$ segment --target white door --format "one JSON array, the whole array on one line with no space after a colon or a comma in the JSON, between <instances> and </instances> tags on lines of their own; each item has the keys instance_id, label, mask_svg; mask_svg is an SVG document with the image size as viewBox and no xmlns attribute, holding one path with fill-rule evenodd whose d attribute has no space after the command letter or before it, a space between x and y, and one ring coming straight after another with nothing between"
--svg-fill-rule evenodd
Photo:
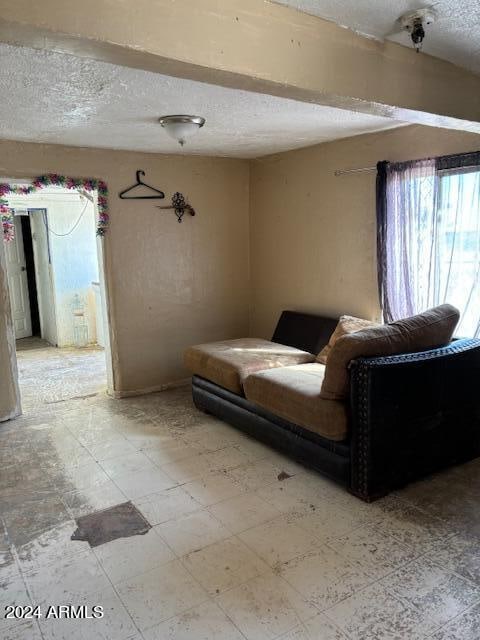
<instances>
[{"instance_id":1,"label":"white door","mask_svg":"<svg viewBox=\"0 0 480 640\"><path fill-rule=\"evenodd\" d=\"M56 309L51 267L50 250L46 225L46 210L29 210L33 244L35 271L41 331L41 337L53 346L57 346L57 328Z\"/></svg>"},{"instance_id":2,"label":"white door","mask_svg":"<svg viewBox=\"0 0 480 640\"><path fill-rule=\"evenodd\" d=\"M14 217L15 231L15 237L13 241L5 244L5 248L8 280L13 321L16 339L32 336L32 328L28 284L21 221L19 217Z\"/></svg>"}]
</instances>

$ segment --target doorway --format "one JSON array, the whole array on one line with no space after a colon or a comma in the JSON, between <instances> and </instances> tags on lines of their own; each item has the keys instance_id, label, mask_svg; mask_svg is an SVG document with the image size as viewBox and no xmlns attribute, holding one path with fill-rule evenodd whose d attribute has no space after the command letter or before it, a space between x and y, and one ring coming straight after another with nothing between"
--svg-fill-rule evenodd
<instances>
[{"instance_id":1,"label":"doorway","mask_svg":"<svg viewBox=\"0 0 480 640\"><path fill-rule=\"evenodd\" d=\"M52 187L32 194L8 196L8 205L14 212L15 239L5 245L6 266L16 346L20 390L24 412L34 412L40 406L98 394L106 389L108 365L105 354L109 334L103 269L100 242L95 233L97 215L95 195L58 187Z\"/></svg>"}]
</instances>

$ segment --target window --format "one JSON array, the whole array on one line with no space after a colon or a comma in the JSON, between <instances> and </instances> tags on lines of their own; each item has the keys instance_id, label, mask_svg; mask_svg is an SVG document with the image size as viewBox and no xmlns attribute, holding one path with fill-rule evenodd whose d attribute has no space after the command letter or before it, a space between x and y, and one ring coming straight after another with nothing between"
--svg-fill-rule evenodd
<instances>
[{"instance_id":1,"label":"window","mask_svg":"<svg viewBox=\"0 0 480 640\"><path fill-rule=\"evenodd\" d=\"M461 313L461 320L456 331L457 336L480 337L480 152L404 163L379 163L377 186L378 246L379 285L385 320L391 321L417 313L433 306L447 302L457 307Z\"/></svg>"}]
</instances>

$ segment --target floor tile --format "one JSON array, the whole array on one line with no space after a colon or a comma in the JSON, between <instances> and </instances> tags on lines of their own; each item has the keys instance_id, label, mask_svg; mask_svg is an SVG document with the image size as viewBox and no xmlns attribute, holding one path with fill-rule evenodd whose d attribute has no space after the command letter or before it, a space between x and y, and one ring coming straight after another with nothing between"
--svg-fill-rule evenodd
<instances>
[{"instance_id":1,"label":"floor tile","mask_svg":"<svg viewBox=\"0 0 480 640\"><path fill-rule=\"evenodd\" d=\"M56 441L51 444L50 448L45 451L37 451L39 458L44 460L53 458L62 469L80 466L95 461L88 449L75 440L74 446L63 446L61 442Z\"/></svg>"},{"instance_id":2,"label":"floor tile","mask_svg":"<svg viewBox=\"0 0 480 640\"><path fill-rule=\"evenodd\" d=\"M167 464L162 465L160 468L173 480L177 483L187 483L190 481L208 474L212 471L212 466L206 454L196 454L187 458L183 458Z\"/></svg>"},{"instance_id":3,"label":"floor tile","mask_svg":"<svg viewBox=\"0 0 480 640\"><path fill-rule=\"evenodd\" d=\"M301 514L294 514L296 524L303 529L309 532L317 538L325 542L331 539L335 539L351 532L362 524L356 517L345 510L328 503L323 503L312 509L307 513Z\"/></svg>"},{"instance_id":4,"label":"floor tile","mask_svg":"<svg viewBox=\"0 0 480 640\"><path fill-rule=\"evenodd\" d=\"M480 534L480 519L478 515L478 497L474 489L470 489L469 485L452 481L452 477L442 474L438 474L410 485L398 493L401 498L431 514L444 520L453 528L476 527L478 536Z\"/></svg>"},{"instance_id":5,"label":"floor tile","mask_svg":"<svg viewBox=\"0 0 480 640\"><path fill-rule=\"evenodd\" d=\"M155 567L176 559L173 553L160 537L153 527L147 534L120 538L94 548L94 553L113 584L117 583L139 574L144 573Z\"/></svg>"},{"instance_id":6,"label":"floor tile","mask_svg":"<svg viewBox=\"0 0 480 640\"><path fill-rule=\"evenodd\" d=\"M480 625L480 605L476 605L462 614L433 634L429 640L478 640Z\"/></svg>"},{"instance_id":7,"label":"floor tile","mask_svg":"<svg viewBox=\"0 0 480 640\"><path fill-rule=\"evenodd\" d=\"M59 495L45 494L40 492L35 494L15 496L14 505L5 508L5 499L2 506L2 516L11 542L18 547L28 543L44 532L71 520L72 516L69 513L63 500Z\"/></svg>"},{"instance_id":8,"label":"floor tile","mask_svg":"<svg viewBox=\"0 0 480 640\"><path fill-rule=\"evenodd\" d=\"M155 446L153 446L143 449L143 453L154 463L159 466L175 462L187 458L198 455L206 451L200 446L187 445L180 440L173 439L170 441L162 442Z\"/></svg>"},{"instance_id":9,"label":"floor tile","mask_svg":"<svg viewBox=\"0 0 480 640\"><path fill-rule=\"evenodd\" d=\"M39 627L36 621L29 621L27 622L20 622L13 627L9 627L5 629L2 629L2 640L42 640L42 638ZM1 622L0 624L0 630L1 628Z\"/></svg>"},{"instance_id":10,"label":"floor tile","mask_svg":"<svg viewBox=\"0 0 480 640\"><path fill-rule=\"evenodd\" d=\"M93 460L92 462L71 468L68 468L63 472L61 480L57 480L57 484L62 493L75 490L79 491L83 489L92 489L103 484L107 483L110 479L100 465Z\"/></svg>"},{"instance_id":11,"label":"floor tile","mask_svg":"<svg viewBox=\"0 0 480 640\"><path fill-rule=\"evenodd\" d=\"M281 483L287 493L301 501L307 501L315 507L325 503L337 504L342 501L336 498L343 490L336 487L331 481L317 473L310 471L305 471L302 473L297 474Z\"/></svg>"},{"instance_id":12,"label":"floor tile","mask_svg":"<svg viewBox=\"0 0 480 640\"><path fill-rule=\"evenodd\" d=\"M102 442L97 442L88 446L87 448L92 456L96 461L100 462L121 456L125 456L136 452L137 450L135 446L130 441L123 437L120 437L113 440Z\"/></svg>"},{"instance_id":13,"label":"floor tile","mask_svg":"<svg viewBox=\"0 0 480 640\"><path fill-rule=\"evenodd\" d=\"M269 484L279 482L279 477L283 470L267 461L261 460L254 463L233 469L231 473L233 477L253 491L257 490Z\"/></svg>"},{"instance_id":14,"label":"floor tile","mask_svg":"<svg viewBox=\"0 0 480 640\"><path fill-rule=\"evenodd\" d=\"M304 472L306 468L305 466L294 459L272 448L270 451L263 459L278 467L285 473L291 476Z\"/></svg>"},{"instance_id":15,"label":"floor tile","mask_svg":"<svg viewBox=\"0 0 480 640\"><path fill-rule=\"evenodd\" d=\"M116 587L121 599L135 622L141 630L147 629L187 610L207 600L208 596L206 592L192 577L181 564L179 560L174 561L143 574L136 576L118 584Z\"/></svg>"},{"instance_id":16,"label":"floor tile","mask_svg":"<svg viewBox=\"0 0 480 640\"><path fill-rule=\"evenodd\" d=\"M203 505L196 501L185 489L186 484L182 486L176 486L144 496L133 501L135 505L141 512L152 526L166 522L194 512L203 509Z\"/></svg>"},{"instance_id":17,"label":"floor tile","mask_svg":"<svg viewBox=\"0 0 480 640\"><path fill-rule=\"evenodd\" d=\"M328 620L324 614L320 613L306 621L294 629L279 637L278 640L348 640L347 636Z\"/></svg>"},{"instance_id":18,"label":"floor tile","mask_svg":"<svg viewBox=\"0 0 480 640\"><path fill-rule=\"evenodd\" d=\"M14 553L14 548L7 536L5 531L3 531L4 527L2 519L0 517L0 579L6 580L8 578L19 577L19 568L15 560Z\"/></svg>"},{"instance_id":19,"label":"floor tile","mask_svg":"<svg viewBox=\"0 0 480 640\"><path fill-rule=\"evenodd\" d=\"M376 529L394 537L401 543L415 548L418 553L428 552L436 542L453 536L455 532L447 523L439 518L432 516L395 496L388 496L382 503L379 516L374 518L373 525Z\"/></svg>"},{"instance_id":20,"label":"floor tile","mask_svg":"<svg viewBox=\"0 0 480 640\"><path fill-rule=\"evenodd\" d=\"M78 597L72 605L88 607L91 616L92 608L99 605L103 607L103 617L94 619L40 619L40 626L45 640L130 640L137 630L130 616L112 587L109 585L99 592Z\"/></svg>"},{"instance_id":21,"label":"floor tile","mask_svg":"<svg viewBox=\"0 0 480 640\"><path fill-rule=\"evenodd\" d=\"M395 598L387 592L380 585L375 584L335 605L326 612L327 617L346 633L351 640L404 640L424 640L425 636L434 630L432 623L428 620L416 609Z\"/></svg>"},{"instance_id":22,"label":"floor tile","mask_svg":"<svg viewBox=\"0 0 480 640\"><path fill-rule=\"evenodd\" d=\"M23 622L18 620L5 618L5 607L12 605L16 605L23 606L32 604L24 582L21 577L3 578L0 574L0 637L2 637L6 629L21 627Z\"/></svg>"},{"instance_id":23,"label":"floor tile","mask_svg":"<svg viewBox=\"0 0 480 640\"><path fill-rule=\"evenodd\" d=\"M151 420L140 418L141 419L126 420L121 427L117 426L117 430L126 438L138 449L145 449L154 448L160 446L164 443L171 442L172 438L168 430L163 428Z\"/></svg>"},{"instance_id":24,"label":"floor tile","mask_svg":"<svg viewBox=\"0 0 480 640\"><path fill-rule=\"evenodd\" d=\"M230 531L218 520L213 515L206 511L199 511L164 523L156 526L157 531L177 556L181 556L209 545L231 536Z\"/></svg>"},{"instance_id":25,"label":"floor tile","mask_svg":"<svg viewBox=\"0 0 480 640\"><path fill-rule=\"evenodd\" d=\"M244 640L244 637L218 606L212 602L206 602L166 621L144 632L143 635L145 640Z\"/></svg>"},{"instance_id":26,"label":"floor tile","mask_svg":"<svg viewBox=\"0 0 480 640\"><path fill-rule=\"evenodd\" d=\"M210 469L213 471L219 470L224 472L249 463L250 461L250 457L238 448L234 446L230 446L211 452L206 453L205 457L208 461Z\"/></svg>"},{"instance_id":27,"label":"floor tile","mask_svg":"<svg viewBox=\"0 0 480 640\"><path fill-rule=\"evenodd\" d=\"M24 575L31 592L33 601L37 604L43 605L68 603L73 604L79 599L89 594L95 593L107 588L109 584L108 580L92 552L86 551L69 558L61 558L55 563L39 567Z\"/></svg>"},{"instance_id":28,"label":"floor tile","mask_svg":"<svg viewBox=\"0 0 480 640\"><path fill-rule=\"evenodd\" d=\"M160 469L153 467L138 472L125 474L115 478L115 483L126 496L131 500L137 499L144 496L167 489L177 484Z\"/></svg>"},{"instance_id":29,"label":"floor tile","mask_svg":"<svg viewBox=\"0 0 480 640\"><path fill-rule=\"evenodd\" d=\"M85 448L89 449L91 447L107 441L117 441L120 435L114 425L100 422L91 422L91 423L81 427L73 428L69 427L71 432Z\"/></svg>"},{"instance_id":30,"label":"floor tile","mask_svg":"<svg viewBox=\"0 0 480 640\"><path fill-rule=\"evenodd\" d=\"M204 418L200 417L195 426L183 434L183 439L190 444L198 444L210 451L214 451L243 441L244 436L241 432L227 424L213 417Z\"/></svg>"},{"instance_id":31,"label":"floor tile","mask_svg":"<svg viewBox=\"0 0 480 640\"><path fill-rule=\"evenodd\" d=\"M270 570L269 567L238 538L232 537L225 540L215 543L200 550L187 555L181 560L185 567L212 596L239 585Z\"/></svg>"},{"instance_id":32,"label":"floor tile","mask_svg":"<svg viewBox=\"0 0 480 640\"><path fill-rule=\"evenodd\" d=\"M307 554L289 561L278 569L279 573L312 604L320 610L324 610L346 598L370 584L372 580L357 564L341 556L325 545Z\"/></svg>"},{"instance_id":33,"label":"floor tile","mask_svg":"<svg viewBox=\"0 0 480 640\"><path fill-rule=\"evenodd\" d=\"M246 491L246 487L232 477L230 473L213 472L182 485L183 489L191 495L196 500L204 506L209 506L224 500L238 495Z\"/></svg>"},{"instance_id":34,"label":"floor tile","mask_svg":"<svg viewBox=\"0 0 480 640\"><path fill-rule=\"evenodd\" d=\"M233 533L238 533L279 516L280 512L263 500L256 494L249 492L222 501L209 507L209 511L217 518Z\"/></svg>"},{"instance_id":35,"label":"floor tile","mask_svg":"<svg viewBox=\"0 0 480 640\"><path fill-rule=\"evenodd\" d=\"M419 554L411 548L401 544L394 538L384 534L373 527L367 525L356 529L341 537L330 539L328 544L339 553L345 557L360 564L368 574L374 578L379 579L403 565L415 559Z\"/></svg>"},{"instance_id":36,"label":"floor tile","mask_svg":"<svg viewBox=\"0 0 480 640\"><path fill-rule=\"evenodd\" d=\"M283 513L299 514L305 514L314 512L317 509L318 499L314 502L312 498L306 493L290 491L289 486L290 480L275 484L271 484L258 490L257 493L260 497Z\"/></svg>"},{"instance_id":37,"label":"floor tile","mask_svg":"<svg viewBox=\"0 0 480 640\"><path fill-rule=\"evenodd\" d=\"M70 515L75 518L85 515L123 503L127 500L127 497L112 480L93 489L86 489L67 493L62 496L63 501L69 511Z\"/></svg>"},{"instance_id":38,"label":"floor tile","mask_svg":"<svg viewBox=\"0 0 480 640\"><path fill-rule=\"evenodd\" d=\"M411 605L435 623L436 627L442 626L469 607L480 601L480 587L470 582L440 568L423 557L394 572L381 582L389 592Z\"/></svg>"},{"instance_id":39,"label":"floor tile","mask_svg":"<svg viewBox=\"0 0 480 640\"><path fill-rule=\"evenodd\" d=\"M306 531L285 516L281 516L266 523L249 529L238 535L240 539L271 566L275 567L296 557L301 556L320 546L320 542L310 533Z\"/></svg>"},{"instance_id":40,"label":"floor tile","mask_svg":"<svg viewBox=\"0 0 480 640\"><path fill-rule=\"evenodd\" d=\"M315 614L315 610L293 589L281 578L272 573L266 573L240 586L229 590L218 596L216 600L224 611L240 630L248 640L256 640L273 639L299 625L302 621L311 617Z\"/></svg>"},{"instance_id":41,"label":"floor tile","mask_svg":"<svg viewBox=\"0 0 480 640\"><path fill-rule=\"evenodd\" d=\"M25 545L17 546L17 554L22 572L27 572L40 567L57 562L60 558L65 559L89 550L89 546L88 542L75 540L71 540L71 536L77 527L76 522L72 520L46 531L35 538Z\"/></svg>"},{"instance_id":42,"label":"floor tile","mask_svg":"<svg viewBox=\"0 0 480 640\"><path fill-rule=\"evenodd\" d=\"M138 451L113 458L110 458L101 462L102 467L111 480L115 480L122 476L154 468L153 462L141 451Z\"/></svg>"},{"instance_id":43,"label":"floor tile","mask_svg":"<svg viewBox=\"0 0 480 640\"><path fill-rule=\"evenodd\" d=\"M244 438L235 442L233 446L237 448L248 456L251 462L266 458L272 451L271 447L260 442L250 437L246 436Z\"/></svg>"},{"instance_id":44,"label":"floor tile","mask_svg":"<svg viewBox=\"0 0 480 640\"><path fill-rule=\"evenodd\" d=\"M141 512L152 526L163 523L202 509L202 505L189 494L186 490L187 484L182 487L175 487L134 500L135 505Z\"/></svg>"},{"instance_id":45,"label":"floor tile","mask_svg":"<svg viewBox=\"0 0 480 640\"><path fill-rule=\"evenodd\" d=\"M474 582L480 586L480 543L478 538L462 535L458 535L436 544L426 557L446 569L452 571L465 578Z\"/></svg>"}]
</instances>

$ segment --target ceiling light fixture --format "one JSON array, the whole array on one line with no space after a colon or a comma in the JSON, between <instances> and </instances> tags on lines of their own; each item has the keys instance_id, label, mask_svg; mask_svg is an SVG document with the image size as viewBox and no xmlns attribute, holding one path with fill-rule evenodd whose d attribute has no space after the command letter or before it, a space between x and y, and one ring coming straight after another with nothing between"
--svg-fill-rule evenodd
<instances>
[{"instance_id":1,"label":"ceiling light fixture","mask_svg":"<svg viewBox=\"0 0 480 640\"><path fill-rule=\"evenodd\" d=\"M185 115L167 115L159 118L159 122L169 136L178 141L181 146L185 145L186 140L198 131L205 123L205 118L199 116Z\"/></svg>"},{"instance_id":2,"label":"ceiling light fixture","mask_svg":"<svg viewBox=\"0 0 480 640\"><path fill-rule=\"evenodd\" d=\"M400 26L409 33L415 49L417 53L421 50L425 36L425 27L434 23L437 17L436 13L432 8L426 7L428 8L419 9L415 11L406 13L399 18Z\"/></svg>"}]
</instances>

